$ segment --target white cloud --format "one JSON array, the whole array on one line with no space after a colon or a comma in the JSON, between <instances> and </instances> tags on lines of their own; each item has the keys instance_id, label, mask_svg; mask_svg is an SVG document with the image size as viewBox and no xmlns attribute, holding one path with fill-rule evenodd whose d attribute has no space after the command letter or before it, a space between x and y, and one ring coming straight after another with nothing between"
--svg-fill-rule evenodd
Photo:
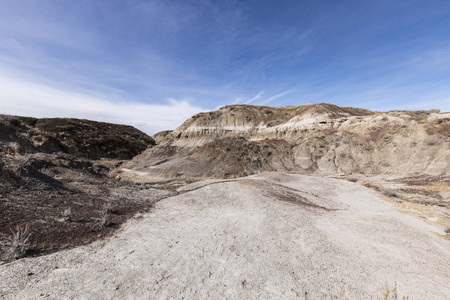
<instances>
[{"instance_id":1,"label":"white cloud","mask_svg":"<svg viewBox=\"0 0 450 300\"><path fill-rule=\"evenodd\" d=\"M60 89L0 75L0 113L38 117L63 117L80 118L122 124L132 125L149 134L153 134L162 130L174 129L194 114L206 110L201 107L197 107L185 100L169 99L163 104L148 104L121 100L117 101L106 100L102 97L92 96Z\"/></svg>"},{"instance_id":2,"label":"white cloud","mask_svg":"<svg viewBox=\"0 0 450 300\"><path fill-rule=\"evenodd\" d=\"M260 101L260 105L264 105L269 103L272 102L272 101L282 97L287 94L293 91L293 89L285 91L281 93L280 93L268 98L265 100L261 102Z\"/></svg>"},{"instance_id":3,"label":"white cloud","mask_svg":"<svg viewBox=\"0 0 450 300\"><path fill-rule=\"evenodd\" d=\"M249 104L254 101L260 98L261 98L261 97L264 92L265 91L260 91L256 96L249 100L244 103L245 104Z\"/></svg>"}]
</instances>

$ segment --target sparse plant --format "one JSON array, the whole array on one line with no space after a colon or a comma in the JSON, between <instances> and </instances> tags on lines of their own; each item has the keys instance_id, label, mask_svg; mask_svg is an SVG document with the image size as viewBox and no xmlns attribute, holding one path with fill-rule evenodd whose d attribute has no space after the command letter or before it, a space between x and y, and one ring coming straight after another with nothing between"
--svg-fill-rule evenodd
<instances>
[{"instance_id":1,"label":"sparse plant","mask_svg":"<svg viewBox=\"0 0 450 300\"><path fill-rule=\"evenodd\" d=\"M397 285L396 281L391 289L389 286L387 281L385 285L382 289L382 299L385 300L405 300L409 298L408 296L404 296L401 298L399 298Z\"/></svg>"},{"instance_id":2,"label":"sparse plant","mask_svg":"<svg viewBox=\"0 0 450 300\"><path fill-rule=\"evenodd\" d=\"M30 246L31 233L27 224L24 229L17 225L15 230L10 229L11 233L2 244L2 246L6 251L12 258L16 259L24 257Z\"/></svg>"},{"instance_id":3,"label":"sparse plant","mask_svg":"<svg viewBox=\"0 0 450 300\"><path fill-rule=\"evenodd\" d=\"M18 142L9 142L7 145L7 147L13 151L14 153L18 153L20 148L20 146Z\"/></svg>"},{"instance_id":4,"label":"sparse plant","mask_svg":"<svg viewBox=\"0 0 450 300\"><path fill-rule=\"evenodd\" d=\"M104 212L108 215L110 215L114 213L115 211L111 202L112 201L108 201L104 204L103 208Z\"/></svg>"},{"instance_id":5,"label":"sparse plant","mask_svg":"<svg viewBox=\"0 0 450 300\"><path fill-rule=\"evenodd\" d=\"M95 219L96 221L96 222L93 227L94 227L94 229L100 230L110 225L109 216L110 215L102 214L100 217Z\"/></svg>"},{"instance_id":6,"label":"sparse plant","mask_svg":"<svg viewBox=\"0 0 450 300\"><path fill-rule=\"evenodd\" d=\"M69 206L69 208L65 209L63 213L64 220L67 222L70 222L72 218L73 212L72 214L72 210Z\"/></svg>"},{"instance_id":7,"label":"sparse plant","mask_svg":"<svg viewBox=\"0 0 450 300\"><path fill-rule=\"evenodd\" d=\"M435 136L431 136L433 137L429 137L425 138L424 143L429 146L431 146L435 145L439 142L439 138Z\"/></svg>"},{"instance_id":8,"label":"sparse plant","mask_svg":"<svg viewBox=\"0 0 450 300\"><path fill-rule=\"evenodd\" d=\"M95 218L96 221L93 227L97 230L100 230L111 225L111 215L116 212L115 211L110 201L107 201L104 205L102 210L101 210L99 218Z\"/></svg>"},{"instance_id":9,"label":"sparse plant","mask_svg":"<svg viewBox=\"0 0 450 300\"><path fill-rule=\"evenodd\" d=\"M444 230L444 231L446 234L450 234L450 226L447 226Z\"/></svg>"},{"instance_id":10,"label":"sparse plant","mask_svg":"<svg viewBox=\"0 0 450 300\"><path fill-rule=\"evenodd\" d=\"M430 135L434 135L438 132L436 128L432 127L428 127L426 130L427 134Z\"/></svg>"},{"instance_id":11,"label":"sparse plant","mask_svg":"<svg viewBox=\"0 0 450 300\"><path fill-rule=\"evenodd\" d=\"M381 191L383 195L390 197L397 197L397 193L391 189L386 188L382 188Z\"/></svg>"}]
</instances>

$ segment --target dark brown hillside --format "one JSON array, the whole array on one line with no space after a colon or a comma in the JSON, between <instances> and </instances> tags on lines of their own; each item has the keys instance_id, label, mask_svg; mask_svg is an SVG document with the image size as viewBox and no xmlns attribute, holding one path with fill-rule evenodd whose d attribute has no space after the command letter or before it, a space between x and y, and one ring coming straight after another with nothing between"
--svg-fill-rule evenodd
<instances>
[{"instance_id":1,"label":"dark brown hillside","mask_svg":"<svg viewBox=\"0 0 450 300\"><path fill-rule=\"evenodd\" d=\"M163 192L145 190L141 192L141 188L125 182L119 183L108 176L110 169L129 159L155 144L155 141L144 133L130 126L75 119L41 119L0 115L0 261L18 258L17 253L11 257L10 237L19 228L30 228L29 249L20 255L38 254L86 243L111 233L136 212L149 209Z\"/></svg>"},{"instance_id":2,"label":"dark brown hillside","mask_svg":"<svg viewBox=\"0 0 450 300\"><path fill-rule=\"evenodd\" d=\"M0 147L2 152L33 153L39 152L50 153L63 152L79 158L97 160L101 158L118 159L130 159L143 151L149 146L155 145L155 141L149 136L137 129L131 126L77 119L57 118L46 118L42 119L0 115Z\"/></svg>"}]
</instances>

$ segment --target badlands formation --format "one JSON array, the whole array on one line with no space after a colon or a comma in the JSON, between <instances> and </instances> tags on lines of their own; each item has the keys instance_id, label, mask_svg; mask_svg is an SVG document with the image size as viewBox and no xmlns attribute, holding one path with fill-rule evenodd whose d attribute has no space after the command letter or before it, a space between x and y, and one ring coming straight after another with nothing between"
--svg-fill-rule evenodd
<instances>
[{"instance_id":1,"label":"badlands formation","mask_svg":"<svg viewBox=\"0 0 450 300\"><path fill-rule=\"evenodd\" d=\"M328 103L278 108L243 105L228 106L216 111L195 115L175 130L157 134L144 152L111 170L109 181L120 180L121 185L109 187L114 206L131 197L141 198L138 203L156 203L149 212L142 211L134 215L113 234L89 244L36 257L27 257L0 265L0 298L11 299L450 299L450 263L450 114L437 111L406 111L372 112L364 109L342 108ZM127 190L128 198L117 196L117 189Z\"/></svg>"},{"instance_id":2,"label":"badlands formation","mask_svg":"<svg viewBox=\"0 0 450 300\"><path fill-rule=\"evenodd\" d=\"M450 113L441 113L437 111L406 111L372 112L364 109L344 108L329 104L278 107L239 105L227 106L215 111L195 115L171 133L158 134L158 145L150 148L126 164L123 168L151 174L156 177L173 178L179 177L192 178L234 178L267 171L281 171L308 174L365 174L369 175L392 174L404 176L427 175L439 176L450 174Z\"/></svg>"}]
</instances>

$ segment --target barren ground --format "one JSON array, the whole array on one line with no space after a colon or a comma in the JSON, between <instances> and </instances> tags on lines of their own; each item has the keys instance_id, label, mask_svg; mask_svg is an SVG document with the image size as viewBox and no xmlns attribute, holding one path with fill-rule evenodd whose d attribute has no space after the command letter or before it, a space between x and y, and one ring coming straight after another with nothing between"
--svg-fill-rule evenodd
<instances>
[{"instance_id":1,"label":"barren ground","mask_svg":"<svg viewBox=\"0 0 450 300\"><path fill-rule=\"evenodd\" d=\"M160 200L149 213L139 214L125 224L115 236L88 245L43 256L25 258L0 266L0 298L9 299L260 299L384 299L388 289L392 298L396 284L398 296L410 299L450 299L449 279L450 246L442 227L431 225L411 215L399 212L396 204L383 200L380 193L358 184L344 180L278 173L266 173L234 180L213 180L197 182L178 189L179 195Z\"/></svg>"},{"instance_id":2,"label":"barren ground","mask_svg":"<svg viewBox=\"0 0 450 300\"><path fill-rule=\"evenodd\" d=\"M30 233L29 248L25 256L37 256L63 249L89 243L112 234L125 222L136 213L149 211L155 202L174 193L165 189L156 189L148 184L144 184L112 180L105 175L108 170L107 163L84 161L65 156L59 159L52 155L35 154L28 156L19 156L11 158L3 157L0 163L4 163L10 168L0 168L0 262L9 261L14 258L5 244L11 234L19 228L23 230L26 226ZM105 216L104 223L101 219Z\"/></svg>"}]
</instances>

